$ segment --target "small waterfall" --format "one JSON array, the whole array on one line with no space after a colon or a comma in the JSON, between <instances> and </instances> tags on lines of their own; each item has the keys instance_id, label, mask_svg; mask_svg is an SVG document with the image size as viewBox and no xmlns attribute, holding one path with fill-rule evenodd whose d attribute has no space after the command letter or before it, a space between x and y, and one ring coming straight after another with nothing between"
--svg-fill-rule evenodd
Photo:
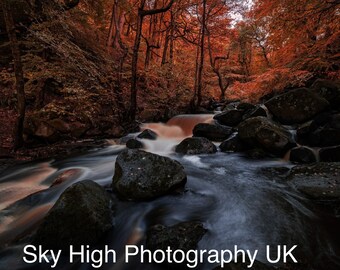
<instances>
[{"instance_id":1,"label":"small waterfall","mask_svg":"<svg viewBox=\"0 0 340 270\"><path fill-rule=\"evenodd\" d=\"M168 155L172 153L175 146L181 142L185 138L192 136L192 132L195 126L200 123L208 123L212 122L213 118L213 114L204 114L202 115L181 115L171 118L166 124L162 123L151 123L143 124L141 127L142 130L149 129L157 133L159 137L155 141L144 139L141 140L145 146L146 150L151 152L160 154L164 155Z\"/></svg>"},{"instance_id":2,"label":"small waterfall","mask_svg":"<svg viewBox=\"0 0 340 270\"><path fill-rule=\"evenodd\" d=\"M212 122L213 118L213 114L200 114L196 115L182 115L176 116L169 120L166 124L160 123L151 123L142 125L141 130L150 129L157 133L160 137L167 138L183 138L192 136L192 131L195 126L200 123L208 123Z\"/></svg>"},{"instance_id":3,"label":"small waterfall","mask_svg":"<svg viewBox=\"0 0 340 270\"><path fill-rule=\"evenodd\" d=\"M202 114L198 115L181 115L174 117L167 122L167 126L179 126L183 131L186 136L190 136L192 135L192 131L197 124L202 123L209 123L213 121L213 116L215 115L209 114Z\"/></svg>"}]
</instances>

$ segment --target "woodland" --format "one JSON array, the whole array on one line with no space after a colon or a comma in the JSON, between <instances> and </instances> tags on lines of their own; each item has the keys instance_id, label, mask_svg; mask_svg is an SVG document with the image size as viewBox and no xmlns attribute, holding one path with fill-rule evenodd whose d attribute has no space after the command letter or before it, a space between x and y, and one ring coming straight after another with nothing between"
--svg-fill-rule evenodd
<instances>
[{"instance_id":1,"label":"woodland","mask_svg":"<svg viewBox=\"0 0 340 270\"><path fill-rule=\"evenodd\" d=\"M333 80L339 80L340 42L339 0L201 0L63 0L44 1L38 0L3 0L0 15L0 83L1 149L4 154L14 149L82 138L97 138L118 137L134 129L142 122L165 121L180 113L203 112L214 102L228 102L238 100L254 103L287 89L309 86L318 78Z\"/></svg>"},{"instance_id":2,"label":"woodland","mask_svg":"<svg viewBox=\"0 0 340 270\"><path fill-rule=\"evenodd\" d=\"M340 0L0 0L0 269L47 269L54 267L48 252L60 255L55 269L94 269L94 265L80 257L71 262L68 255L71 245L77 249L84 248L93 261L98 257L97 247L117 250L117 262L106 263L101 269L135 270L188 269L191 256L160 262L135 258L128 262L123 260L127 244L153 251L182 250L184 254L200 250L208 256L207 250L235 250L235 259L220 263L215 260L198 262L192 269L249 269L247 257L237 254L236 248L259 252L252 260L254 270L340 270ZM33 261L34 253L29 254L30 263L22 259L27 246L48 249L40 261Z\"/></svg>"}]
</instances>

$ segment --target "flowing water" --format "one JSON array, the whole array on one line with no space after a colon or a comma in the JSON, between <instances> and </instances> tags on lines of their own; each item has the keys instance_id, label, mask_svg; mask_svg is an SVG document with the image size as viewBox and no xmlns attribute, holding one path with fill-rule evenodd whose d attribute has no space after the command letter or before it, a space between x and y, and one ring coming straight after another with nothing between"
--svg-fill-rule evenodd
<instances>
[{"instance_id":1,"label":"flowing water","mask_svg":"<svg viewBox=\"0 0 340 270\"><path fill-rule=\"evenodd\" d=\"M180 195L168 195L149 202L120 202L115 220L115 228L99 246L106 244L117 251L122 250L126 244L139 244L143 242L146 230L150 225L162 223L169 226L185 221L202 221L208 232L199 243L200 249L229 249L237 245L242 249L260 250L259 261L265 261L264 251L265 245L298 245L298 254L308 262L315 266L314 270L329 269L340 269L338 242L333 239L329 223L324 222L325 217L316 210L310 201L274 175L263 172L263 168L290 168L290 164L284 160L272 159L257 161L248 159L240 154L217 153L212 155L182 156L173 153L173 147L190 134L193 126L200 122L209 122L212 118L211 114L201 116L180 116L170 120L168 124L148 124L141 128L153 128L161 136L155 141L142 140L148 151L176 159L183 165L188 176L188 180L185 193ZM35 230L39 223L64 190L73 183L90 178L109 190L114 170L115 157L126 147L122 145L112 145L100 149L96 149L75 157L22 164L8 169L0 174L0 248L0 269L49 269L45 266L30 266L22 262L23 246L30 240L24 238ZM156 266L132 264L126 265L118 258L118 263L105 265L101 269L157 269ZM63 175L67 180L50 188L57 177ZM75 269L91 269L89 265L78 265ZM214 269L212 265L203 264L200 269ZM69 265L65 264L59 269L69 269Z\"/></svg>"}]
</instances>

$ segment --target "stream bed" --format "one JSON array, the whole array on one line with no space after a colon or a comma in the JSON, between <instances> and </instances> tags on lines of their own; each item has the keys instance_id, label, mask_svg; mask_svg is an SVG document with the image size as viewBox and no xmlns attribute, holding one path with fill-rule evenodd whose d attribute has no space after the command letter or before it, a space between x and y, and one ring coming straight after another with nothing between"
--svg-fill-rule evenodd
<instances>
[{"instance_id":1,"label":"stream bed","mask_svg":"<svg viewBox=\"0 0 340 270\"><path fill-rule=\"evenodd\" d=\"M111 248L122 252L126 244L137 245L143 243L146 230L153 224L174 225L184 221L201 221L208 231L199 243L199 249L231 249L236 245L242 249L259 250L258 260L265 262L265 245L298 245L297 254L299 258L313 266L315 270L340 269L339 244L332 234L339 224L329 220L312 202L292 187L287 182L273 174L266 173L266 168L288 169L292 167L291 163L281 159L252 160L241 154L220 152L211 155L183 156L173 153L173 147L181 141L187 134L168 133L169 126L162 125L163 135L155 141L142 140L146 146L146 150L157 154L167 156L180 162L184 167L188 177L186 188L183 194L169 195L147 202L119 202L115 222L115 228L98 247L107 245ZM28 265L23 262L23 248L28 242L30 233L35 230L44 216L66 188L74 183L87 179L93 180L110 191L115 161L118 154L125 149L124 145L117 144L91 150L85 153L60 160L47 160L20 164L3 171L0 176L0 269L50 269L44 265ZM156 265L141 265L136 262L125 264L118 259L118 263L105 265L100 269L159 269ZM60 263L59 269L92 269L88 264L72 266ZM50 187L58 176L67 173L67 181ZM196 269L213 269L215 265L203 264ZM180 125L175 121L176 129Z\"/></svg>"}]
</instances>

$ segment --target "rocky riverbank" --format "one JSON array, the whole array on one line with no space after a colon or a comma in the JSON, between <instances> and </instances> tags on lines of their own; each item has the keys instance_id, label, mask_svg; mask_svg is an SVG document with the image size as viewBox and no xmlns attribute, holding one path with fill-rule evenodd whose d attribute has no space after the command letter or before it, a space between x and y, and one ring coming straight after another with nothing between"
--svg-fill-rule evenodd
<instances>
[{"instance_id":1,"label":"rocky riverbank","mask_svg":"<svg viewBox=\"0 0 340 270\"><path fill-rule=\"evenodd\" d=\"M114 174L109 184L101 186L88 179L75 183L63 191L54 205L37 225L28 235L18 237L4 245L29 241L35 244L42 244L53 249L62 249L69 245L100 244L107 235L118 233L119 229L115 224L115 220L121 217L122 209L117 216L116 209L127 203L146 204L158 201L168 196L174 200L180 200L190 192L188 185L188 176L193 177L192 172L181 163L198 160L191 158L198 155L207 157L213 163L235 151L250 164L263 160L288 158L291 162L291 166L279 167L258 167L258 173L262 181L278 182L290 187L295 192L335 220L339 220L340 191L340 165L337 152L339 148L338 134L340 130L339 119L339 108L332 105L335 93L330 100L320 94L333 89L315 87L310 89L295 89L274 97L263 104L252 105L247 103L215 104L222 109L220 113L214 115L209 123L205 120L192 128L193 136L185 138L174 146L172 155L167 157L146 151L147 146L164 138L154 129L131 135L118 141L120 145L126 143L127 149L121 148L115 160ZM185 222L171 222L172 226L164 225L161 218L149 213L153 217L144 236L140 236L137 242L146 244L147 248L154 249L169 246L174 249L182 248L185 250L197 248L206 234L212 233L204 220L204 216L197 215L186 218ZM50 192L64 186L68 186L68 181L78 176L82 169L72 169L58 174L49 180L50 187L45 192ZM291 205L279 200L277 207L283 207L284 211L290 211ZM256 269L275 269L267 265L256 262ZM302 269L306 262L304 259L301 265L285 266L289 269ZM246 168L237 168L233 177L241 176ZM242 265L230 264L227 269L242 269ZM219 170L226 170L227 164L223 164L221 168L216 169L215 177L219 175ZM209 166L197 162L196 166L208 169ZM30 201L37 195L33 194L23 200ZM77 145L71 145L69 152L77 150ZM84 149L84 142L80 142L79 149ZM206 172L202 168L199 178ZM94 146L89 140L88 147ZM86 221L86 226L80 225ZM242 177L238 181L245 181Z\"/></svg>"}]
</instances>

